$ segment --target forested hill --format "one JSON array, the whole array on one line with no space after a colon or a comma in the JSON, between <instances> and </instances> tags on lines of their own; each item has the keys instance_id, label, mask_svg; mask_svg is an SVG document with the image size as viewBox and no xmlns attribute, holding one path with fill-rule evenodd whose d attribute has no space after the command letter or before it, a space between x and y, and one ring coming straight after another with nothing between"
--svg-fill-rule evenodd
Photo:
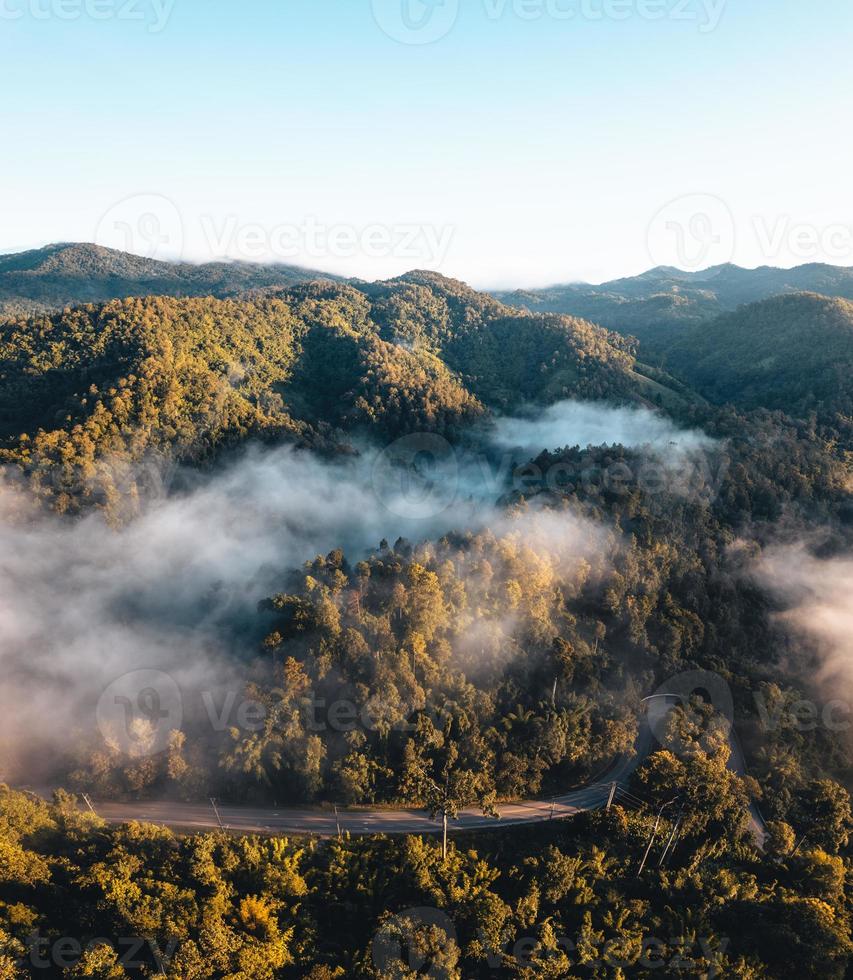
<instances>
[{"instance_id":1,"label":"forested hill","mask_svg":"<svg viewBox=\"0 0 853 980\"><path fill-rule=\"evenodd\" d=\"M669 368L714 402L729 402L744 408L761 407L785 411L789 415L803 417L812 411L829 422L853 412L850 380L853 369L853 303L846 300L804 293L774 298L742 307L736 312L686 331L668 353Z\"/></svg>"},{"instance_id":2,"label":"forested hill","mask_svg":"<svg viewBox=\"0 0 853 980\"><path fill-rule=\"evenodd\" d=\"M293 266L220 262L197 265L159 261L91 244L57 244L22 253L0 256L0 316L40 312L86 303L95 303L135 296L157 295L226 297L248 289L275 286L287 286L317 278L336 278Z\"/></svg>"},{"instance_id":3,"label":"forested hill","mask_svg":"<svg viewBox=\"0 0 853 980\"><path fill-rule=\"evenodd\" d=\"M644 352L659 353L678 337L684 327L707 321L745 304L795 292L813 292L828 296L853 299L853 269L822 264L808 264L792 269L763 267L752 270L728 264L693 273L661 266L638 276L616 280L599 285L579 284L556 285L545 289L497 293L497 297L510 305L531 310L561 313L584 317L611 329L635 336L642 342Z\"/></svg>"},{"instance_id":4,"label":"forested hill","mask_svg":"<svg viewBox=\"0 0 853 980\"><path fill-rule=\"evenodd\" d=\"M115 466L156 452L195 462L250 437L297 440L332 447L364 428L380 439L428 430L452 436L492 408L503 409L527 402L547 403L568 397L644 402L664 389L635 373L632 346L624 339L578 319L513 310L456 282L428 273L414 273L399 280L359 287L319 281L240 299L145 297L14 319L0 325L0 462L13 463L38 492L62 510L74 509L84 497L105 505L129 497Z\"/></svg>"},{"instance_id":5,"label":"forested hill","mask_svg":"<svg viewBox=\"0 0 853 980\"><path fill-rule=\"evenodd\" d=\"M0 784L0 979L36 975L28 965L77 942L62 976L199 980L376 980L417 974L382 961L382 944L425 951L434 976L520 978L674 976L760 980L847 980L853 951L850 678L834 666L847 656L852 540L849 417L852 303L808 294L772 299L697 327L673 354L680 372L713 403L636 360L634 341L572 316L517 310L434 273L416 272L385 283L314 282L250 289L236 297L132 297L0 321L0 477L25 484L56 516L26 506L32 495L2 492L0 767L13 782L71 787L89 807L60 790L50 805ZM132 800L145 821L168 799L271 807L364 805L425 810L451 827L447 846L428 837L312 840L170 832L141 822L108 828L96 814L112 799ZM493 469L483 417L569 398L624 404L678 399L691 433L648 449L629 436L633 424L655 429L648 415L597 407L589 415L620 416L585 447L572 429L543 424L535 455ZM604 781L640 740L644 698L685 691L607 810L514 830L499 823L475 838L455 818L462 806L496 814L506 802L550 797ZM447 520L410 520L387 503L445 479L411 465L377 468L373 458L339 459L368 435L381 447L407 432L436 432L460 443L459 461L485 465L486 493L474 497L467 469L451 484ZM151 960L125 971L118 937L146 936ZM251 441L306 446L305 452L253 451L230 461L222 451ZM449 932L425 922L402 929L403 909L442 915ZM767 830L762 855L749 828L758 804ZM732 714L751 774L730 754ZM199 465L169 486L170 460Z\"/></svg>"}]
</instances>

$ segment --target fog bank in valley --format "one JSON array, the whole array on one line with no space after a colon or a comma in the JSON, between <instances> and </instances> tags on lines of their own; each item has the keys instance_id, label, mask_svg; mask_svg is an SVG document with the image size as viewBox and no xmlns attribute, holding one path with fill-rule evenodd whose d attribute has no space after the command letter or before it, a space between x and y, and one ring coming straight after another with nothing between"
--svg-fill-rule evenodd
<instances>
[{"instance_id":1,"label":"fog bank in valley","mask_svg":"<svg viewBox=\"0 0 853 980\"><path fill-rule=\"evenodd\" d=\"M530 546L552 554L568 567L582 556L592 560L610 550L609 532L565 513L532 511L519 517L507 515L494 504L504 488L486 482L475 488L458 476L470 467L448 448L438 450L430 470L431 437L413 437L333 463L291 448L250 449L210 475L189 474L181 490L144 501L141 515L121 529L110 528L98 513L72 520L42 514L21 520L21 491L8 482L0 490L0 663L4 679L0 694L0 778L18 778L21 746L45 759L73 742L79 729L92 729L98 695L120 675L145 668L167 671L182 690L200 691L240 683L234 655L253 650L263 631L256 603L284 587L288 571L339 546L353 564L386 538L392 544L399 535L416 542L452 531L488 527L498 534L518 532ZM562 403L534 418L500 420L490 448L525 446L531 451L590 443L696 447L702 436L681 432L651 412Z\"/></svg>"},{"instance_id":2,"label":"fog bank in valley","mask_svg":"<svg viewBox=\"0 0 853 980\"><path fill-rule=\"evenodd\" d=\"M520 448L534 455L543 449L555 449L579 445L582 449L588 446L621 445L630 448L645 447L656 452L685 451L709 448L714 442L701 431L679 429L667 417L644 408L605 408L593 402L562 401L532 414L501 418L496 423L491 438L496 446L509 450Z\"/></svg>"}]
</instances>

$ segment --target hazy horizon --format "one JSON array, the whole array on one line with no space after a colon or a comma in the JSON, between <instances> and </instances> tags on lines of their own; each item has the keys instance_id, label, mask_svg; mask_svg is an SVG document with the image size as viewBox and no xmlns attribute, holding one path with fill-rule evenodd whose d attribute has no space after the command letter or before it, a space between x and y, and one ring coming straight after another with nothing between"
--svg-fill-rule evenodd
<instances>
[{"instance_id":1,"label":"hazy horizon","mask_svg":"<svg viewBox=\"0 0 853 980\"><path fill-rule=\"evenodd\" d=\"M827 265L836 268L853 268L853 263L820 262L814 261L780 265L766 263L756 266L745 266L738 263L719 263L694 269L665 265L647 266L636 271L620 273L607 279L589 280L567 278L524 284L511 281L504 283L475 282L451 270L434 270L447 277L461 281L481 291L492 292L529 289L533 290L572 285L583 286L597 286L625 279L635 278L659 269L671 268L675 272L698 276L725 265L730 265L747 272L755 272L762 268L789 271L809 265ZM308 271L331 275L342 275L319 265L309 265L272 258L265 260L254 260L237 257L220 257L192 259L187 257L147 256L143 253L124 249L113 249L141 258L151 258L172 264L183 263L198 266L213 263L237 264L242 263L261 266L290 266ZM43 251L50 248L100 244L92 241L61 241L56 240L18 248L0 248L0 256L20 255L29 252ZM370 278L357 276L346 277L368 282L374 282L397 277L421 270L417 265L390 276Z\"/></svg>"},{"instance_id":2,"label":"hazy horizon","mask_svg":"<svg viewBox=\"0 0 853 980\"><path fill-rule=\"evenodd\" d=\"M432 269L482 288L529 287L578 281L599 283L667 264L690 270L731 261L745 267L823 262L853 265L853 209L846 191L852 137L837 123L853 74L847 51L853 8L839 0L822 3L819 17L801 3L754 0L451 0L319 0L309 5L247 6L238 13L217 0L140 0L134 2L66 0L53 17L41 9L59 0L9 0L0 13L0 78L15 95L0 108L0 121L12 152L1 163L3 224L0 249L13 252L48 241L90 241L160 258L285 262L367 280L392 278L414 268ZM810 72L790 71L793 57Z\"/></svg>"}]
</instances>

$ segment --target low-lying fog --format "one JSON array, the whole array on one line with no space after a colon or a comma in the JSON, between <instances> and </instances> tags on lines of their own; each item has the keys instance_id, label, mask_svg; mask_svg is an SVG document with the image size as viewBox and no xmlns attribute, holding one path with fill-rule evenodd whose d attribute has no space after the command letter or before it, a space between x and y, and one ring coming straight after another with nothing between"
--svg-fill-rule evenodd
<instances>
[{"instance_id":1,"label":"low-lying fog","mask_svg":"<svg viewBox=\"0 0 853 980\"><path fill-rule=\"evenodd\" d=\"M93 703L104 688L123 673L144 668L167 670L182 688L227 683L234 648L250 648L258 637L257 601L282 589L288 570L340 546L354 562L385 538L392 544L399 535L416 542L454 529L507 528L509 519L495 507L507 477L469 454L459 457L442 439L416 436L333 463L294 449L251 449L212 475L196 478L192 488L147 501L141 516L120 530L110 529L97 513L74 521L44 516L23 522L10 517L17 509L12 488L0 489L0 656L4 675L0 697L0 737L5 754L0 769L13 770L16 744L67 744L77 724L91 724ZM522 446L530 456L545 448L620 442L666 456L703 446L703 436L680 431L652 412L563 402L533 417L499 420L487 448L492 454ZM567 562L590 548L598 530L567 516L526 516L520 529Z\"/></svg>"}]
</instances>

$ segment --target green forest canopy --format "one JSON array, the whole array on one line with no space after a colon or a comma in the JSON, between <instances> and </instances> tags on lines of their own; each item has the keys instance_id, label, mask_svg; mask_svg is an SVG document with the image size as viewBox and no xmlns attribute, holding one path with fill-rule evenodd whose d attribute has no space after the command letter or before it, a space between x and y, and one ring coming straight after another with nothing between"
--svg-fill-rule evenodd
<instances>
[{"instance_id":1,"label":"green forest canopy","mask_svg":"<svg viewBox=\"0 0 853 980\"><path fill-rule=\"evenodd\" d=\"M816 651L787 634L776 603L743 568L750 557L804 529L819 529L828 555L850 550L849 371L850 304L814 296L773 298L686 336L670 359L682 382L638 364L636 343L568 315L520 312L433 273L414 273L385 284L302 283L231 298L140 297L11 319L0 325L0 443L3 461L45 505L68 515L100 506L111 519L131 519L142 486L116 480L115 459L138 460L151 453L211 467L226 448L257 440L336 452L358 433L384 440L426 430L457 441L491 413L568 398L666 406L716 439L720 465L713 493L688 497L670 488L566 485L522 489L503 500L509 525L419 542L383 542L367 557L333 551L289 572L258 611L266 639L237 665L247 692L272 709L261 731L175 732L163 754L136 760L105 744L69 744L66 783L101 797L322 801L426 805L424 775L450 774L478 803L545 794L587 781L634 744L639 698L680 670L713 670L731 687L752 776L740 777L727 768L728 743L702 737L700 701L673 715L685 752L653 752L616 809L536 829L456 838L446 861L432 840L296 841L173 833L139 824L109 829L61 794L49 805L8 789L0 793L0 977L30 976L34 949L48 976L261 978L413 976L381 967L373 940L380 931L417 946L445 977L655 976L642 962L645 942L656 936L669 973L750 978L845 977L851 955L850 733L794 723L797 702L823 697L812 685ZM564 567L551 552L510 529L536 512L606 528L593 560ZM305 725L304 701L378 698L386 711L369 730L315 732ZM640 464L642 454L620 447L549 447L535 463L574 472ZM669 834L678 842L667 861L636 874L662 803L680 801L660 819L655 858ZM453 935L398 915L411 908L433 908L452 922ZM749 832L749 805L758 802L768 823L767 851L759 853ZM145 938L140 965L122 966L122 936ZM70 960L57 963L57 944L71 936ZM781 724L765 726L756 697Z\"/></svg>"}]
</instances>

